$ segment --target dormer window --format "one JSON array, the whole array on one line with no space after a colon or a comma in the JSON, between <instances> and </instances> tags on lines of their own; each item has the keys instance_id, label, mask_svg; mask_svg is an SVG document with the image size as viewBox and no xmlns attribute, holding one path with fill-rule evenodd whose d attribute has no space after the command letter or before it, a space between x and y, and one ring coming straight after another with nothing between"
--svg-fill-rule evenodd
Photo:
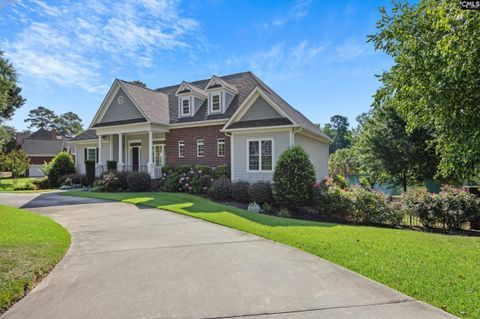
<instances>
[{"instance_id":1,"label":"dormer window","mask_svg":"<svg viewBox=\"0 0 480 319\"><path fill-rule=\"evenodd\" d=\"M188 98L184 98L186 99L181 99L181 115L184 116L189 116L190 114L190 99Z\"/></svg>"},{"instance_id":2,"label":"dormer window","mask_svg":"<svg viewBox=\"0 0 480 319\"><path fill-rule=\"evenodd\" d=\"M211 110L212 113L220 112L221 110L221 95L219 94L214 94L216 95L212 95Z\"/></svg>"}]
</instances>

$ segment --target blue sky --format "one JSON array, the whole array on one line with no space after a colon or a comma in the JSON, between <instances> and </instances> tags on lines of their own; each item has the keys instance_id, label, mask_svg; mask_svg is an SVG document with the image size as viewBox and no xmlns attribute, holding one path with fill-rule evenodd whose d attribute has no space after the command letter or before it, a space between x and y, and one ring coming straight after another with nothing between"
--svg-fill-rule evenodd
<instances>
[{"instance_id":1,"label":"blue sky","mask_svg":"<svg viewBox=\"0 0 480 319\"><path fill-rule=\"evenodd\" d=\"M291 104L316 123L324 124L335 114L347 115L353 124L357 115L368 110L372 102L372 96L380 84L374 76L391 65L391 58L374 51L372 44L366 42L367 35L375 32L379 6L389 5L389 1L241 1L203 0L185 1L153 0L81 1L0 0L0 47L18 70L26 103L9 123L20 129L25 128L24 120L29 110L41 105L51 108L58 114L69 111L78 112L87 127L114 79L140 80L153 88L179 83L183 80L190 81L249 70L254 72Z\"/></svg>"}]
</instances>

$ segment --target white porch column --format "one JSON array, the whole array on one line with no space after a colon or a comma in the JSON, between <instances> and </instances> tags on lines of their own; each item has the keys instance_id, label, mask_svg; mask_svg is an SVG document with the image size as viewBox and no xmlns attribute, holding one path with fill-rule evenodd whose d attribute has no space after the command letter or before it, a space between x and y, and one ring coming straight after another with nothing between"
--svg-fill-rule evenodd
<instances>
[{"instance_id":1,"label":"white porch column","mask_svg":"<svg viewBox=\"0 0 480 319\"><path fill-rule=\"evenodd\" d=\"M124 163L123 162L123 135L124 134L120 133L117 135L119 136L118 153L118 158L117 169L122 172Z\"/></svg>"},{"instance_id":2,"label":"white porch column","mask_svg":"<svg viewBox=\"0 0 480 319\"><path fill-rule=\"evenodd\" d=\"M100 134L98 137L98 165L100 166L102 164L102 160L101 156L102 152L101 145L102 147L102 137Z\"/></svg>"},{"instance_id":3,"label":"white porch column","mask_svg":"<svg viewBox=\"0 0 480 319\"><path fill-rule=\"evenodd\" d=\"M151 130L150 129L148 136L148 161L147 165L148 167L148 171L151 177L153 178L155 177L155 173L154 171L155 167L153 160L153 134Z\"/></svg>"},{"instance_id":4,"label":"white porch column","mask_svg":"<svg viewBox=\"0 0 480 319\"><path fill-rule=\"evenodd\" d=\"M109 138L109 160L113 160L113 134L111 134Z\"/></svg>"}]
</instances>

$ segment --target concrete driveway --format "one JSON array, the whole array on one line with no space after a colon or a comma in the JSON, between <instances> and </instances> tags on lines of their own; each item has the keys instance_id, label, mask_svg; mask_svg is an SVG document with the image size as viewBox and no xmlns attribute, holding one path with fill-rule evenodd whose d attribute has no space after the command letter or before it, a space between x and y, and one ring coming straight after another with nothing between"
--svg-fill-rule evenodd
<instances>
[{"instance_id":1,"label":"concrete driveway","mask_svg":"<svg viewBox=\"0 0 480 319\"><path fill-rule=\"evenodd\" d=\"M450 315L345 269L297 249L228 228L169 212L122 203L72 197L64 197L53 193L33 194L4 194L0 195L0 204L26 208L50 217L67 228L72 235L72 244L65 257L48 276L35 289L3 315L0 319L111 318L229 318L233 317L262 318L386 318L390 319L421 318L455 318Z\"/></svg>"}]
</instances>

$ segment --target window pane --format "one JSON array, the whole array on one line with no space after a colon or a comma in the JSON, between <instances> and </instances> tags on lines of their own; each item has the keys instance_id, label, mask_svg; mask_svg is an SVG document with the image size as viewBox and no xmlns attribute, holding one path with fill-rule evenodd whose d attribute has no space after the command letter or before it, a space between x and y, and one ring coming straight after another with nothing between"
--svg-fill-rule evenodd
<instances>
[{"instance_id":1,"label":"window pane","mask_svg":"<svg viewBox=\"0 0 480 319\"><path fill-rule=\"evenodd\" d=\"M92 148L90 149L88 149L87 155L87 159L90 160L96 160L96 149Z\"/></svg>"},{"instance_id":2,"label":"window pane","mask_svg":"<svg viewBox=\"0 0 480 319\"><path fill-rule=\"evenodd\" d=\"M179 157L184 157L185 149L185 145L183 141L180 141L178 147L179 145L179 150L178 148L179 153Z\"/></svg>"},{"instance_id":3,"label":"window pane","mask_svg":"<svg viewBox=\"0 0 480 319\"><path fill-rule=\"evenodd\" d=\"M203 140L197 140L197 156L200 157L204 155L204 144Z\"/></svg>"},{"instance_id":4,"label":"window pane","mask_svg":"<svg viewBox=\"0 0 480 319\"><path fill-rule=\"evenodd\" d=\"M185 114L189 114L190 112L189 101L188 99L184 99L183 101L182 99L182 113Z\"/></svg>"},{"instance_id":5,"label":"window pane","mask_svg":"<svg viewBox=\"0 0 480 319\"><path fill-rule=\"evenodd\" d=\"M220 96L218 95L213 95L212 98L212 109L213 111L217 111L220 110Z\"/></svg>"},{"instance_id":6,"label":"window pane","mask_svg":"<svg viewBox=\"0 0 480 319\"><path fill-rule=\"evenodd\" d=\"M259 142L257 141L250 141L249 144L249 170L259 170Z\"/></svg>"},{"instance_id":7,"label":"window pane","mask_svg":"<svg viewBox=\"0 0 480 319\"><path fill-rule=\"evenodd\" d=\"M263 141L261 142L262 164L262 170L272 170L272 141Z\"/></svg>"},{"instance_id":8,"label":"window pane","mask_svg":"<svg viewBox=\"0 0 480 319\"><path fill-rule=\"evenodd\" d=\"M224 139L220 139L218 140L217 141L217 155L220 156L225 156L225 141Z\"/></svg>"}]
</instances>

